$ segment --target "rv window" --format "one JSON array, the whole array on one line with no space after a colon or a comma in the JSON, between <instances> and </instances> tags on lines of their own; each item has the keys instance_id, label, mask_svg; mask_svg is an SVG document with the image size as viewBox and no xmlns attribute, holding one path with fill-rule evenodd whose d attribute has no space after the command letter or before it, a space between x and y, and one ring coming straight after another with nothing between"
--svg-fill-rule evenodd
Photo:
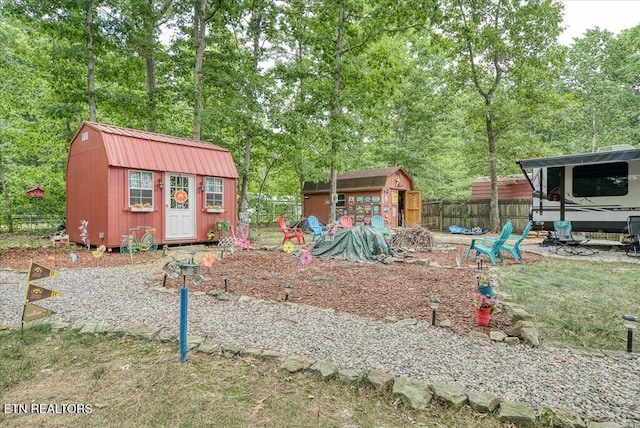
<instances>
[{"instance_id":1,"label":"rv window","mask_svg":"<svg viewBox=\"0 0 640 428\"><path fill-rule=\"evenodd\" d=\"M628 194L628 164L624 162L590 165L577 166L573 168L573 197L619 196Z\"/></svg>"},{"instance_id":2,"label":"rv window","mask_svg":"<svg viewBox=\"0 0 640 428\"><path fill-rule=\"evenodd\" d=\"M551 201L560 201L561 180L562 176L563 167L549 167L547 171L547 199Z\"/></svg>"}]
</instances>

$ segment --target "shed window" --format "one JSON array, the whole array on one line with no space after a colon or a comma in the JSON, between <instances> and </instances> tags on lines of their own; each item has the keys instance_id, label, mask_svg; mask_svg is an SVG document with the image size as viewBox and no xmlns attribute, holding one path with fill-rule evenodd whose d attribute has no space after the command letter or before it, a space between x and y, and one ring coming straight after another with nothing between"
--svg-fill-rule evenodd
<instances>
[{"instance_id":1,"label":"shed window","mask_svg":"<svg viewBox=\"0 0 640 428\"><path fill-rule=\"evenodd\" d=\"M136 208L153 208L153 172L137 171L129 171L129 206Z\"/></svg>"},{"instance_id":2,"label":"shed window","mask_svg":"<svg viewBox=\"0 0 640 428\"><path fill-rule=\"evenodd\" d=\"M208 209L223 208L223 178L209 177L205 181L205 200L206 208Z\"/></svg>"},{"instance_id":3,"label":"shed window","mask_svg":"<svg viewBox=\"0 0 640 428\"><path fill-rule=\"evenodd\" d=\"M577 166L573 168L573 197L621 196L628 194L628 164L625 162Z\"/></svg>"},{"instance_id":4,"label":"shed window","mask_svg":"<svg viewBox=\"0 0 640 428\"><path fill-rule=\"evenodd\" d=\"M346 198L344 193L338 193L337 196L336 206L339 207L345 207L346 205Z\"/></svg>"}]
</instances>

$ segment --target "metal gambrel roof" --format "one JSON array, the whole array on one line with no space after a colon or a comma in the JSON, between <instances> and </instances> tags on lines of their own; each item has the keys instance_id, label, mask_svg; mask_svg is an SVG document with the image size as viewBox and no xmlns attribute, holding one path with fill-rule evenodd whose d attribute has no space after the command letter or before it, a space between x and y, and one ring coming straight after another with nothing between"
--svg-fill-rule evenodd
<instances>
[{"instance_id":1,"label":"metal gambrel roof","mask_svg":"<svg viewBox=\"0 0 640 428\"><path fill-rule=\"evenodd\" d=\"M238 178L237 168L229 151L213 144L160 134L89 122L83 123L101 134L107 157L110 166L157 171L165 171L214 176L228 178Z\"/></svg>"}]
</instances>

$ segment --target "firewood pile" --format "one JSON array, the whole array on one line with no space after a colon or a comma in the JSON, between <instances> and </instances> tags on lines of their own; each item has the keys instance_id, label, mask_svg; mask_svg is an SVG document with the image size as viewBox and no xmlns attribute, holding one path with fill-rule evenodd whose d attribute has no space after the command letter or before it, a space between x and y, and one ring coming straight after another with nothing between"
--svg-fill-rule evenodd
<instances>
[{"instance_id":1,"label":"firewood pile","mask_svg":"<svg viewBox=\"0 0 640 428\"><path fill-rule=\"evenodd\" d=\"M389 240L389 244L393 250L403 250L412 249L417 251L422 250L431 250L435 245L435 238L431 231L419 225L415 225L407 228L398 228L395 234L392 235Z\"/></svg>"}]
</instances>

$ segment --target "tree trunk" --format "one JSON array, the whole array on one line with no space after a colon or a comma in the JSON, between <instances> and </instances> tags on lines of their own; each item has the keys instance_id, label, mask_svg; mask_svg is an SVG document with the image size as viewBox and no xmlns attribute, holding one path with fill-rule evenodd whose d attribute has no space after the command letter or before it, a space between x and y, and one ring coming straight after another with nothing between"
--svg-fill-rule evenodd
<instances>
[{"instance_id":1,"label":"tree trunk","mask_svg":"<svg viewBox=\"0 0 640 428\"><path fill-rule=\"evenodd\" d=\"M596 151L598 136L598 130L596 116L595 112L593 110L592 115L592 146L591 151L594 152Z\"/></svg>"},{"instance_id":2,"label":"tree trunk","mask_svg":"<svg viewBox=\"0 0 640 428\"><path fill-rule=\"evenodd\" d=\"M243 164L243 171L241 181L240 201L240 205L239 210L240 218L249 218L247 213L249 207L248 194L249 172L251 156L252 136L248 134L245 138L245 150Z\"/></svg>"},{"instance_id":3,"label":"tree trunk","mask_svg":"<svg viewBox=\"0 0 640 428\"><path fill-rule=\"evenodd\" d=\"M252 131L249 131L245 138L245 144L244 165L243 163L244 173L242 178L239 213L241 219L248 218L249 201L248 200L248 185L251 160L251 147L253 143L253 138ZM253 71L254 75L258 75L258 66L261 54L260 41L262 33L262 20L264 15L264 11L262 5L252 12L250 26L253 35L252 46L252 51ZM253 106L257 101L257 95L255 89L251 93L252 98L250 101Z\"/></svg>"},{"instance_id":4,"label":"tree trunk","mask_svg":"<svg viewBox=\"0 0 640 428\"><path fill-rule=\"evenodd\" d=\"M0 178L3 197L4 200L5 212L8 230L9 234L14 232L12 217L11 206L10 199L6 183L4 172L2 155L0 151Z\"/></svg>"},{"instance_id":5,"label":"tree trunk","mask_svg":"<svg viewBox=\"0 0 640 428\"><path fill-rule=\"evenodd\" d=\"M89 118L91 122L97 122L97 111L95 97L95 56L93 44L93 12L92 8L93 6L92 2L88 2L85 17L85 31L87 38L87 54L86 58L87 74L87 88L88 96Z\"/></svg>"},{"instance_id":6,"label":"tree trunk","mask_svg":"<svg viewBox=\"0 0 640 428\"><path fill-rule=\"evenodd\" d=\"M147 106L146 111L146 130L152 132L156 132L157 112L157 97L155 71L156 61L155 63L157 40L157 33L161 20L173 3L173 0L166 0L157 11L154 7L154 0L146 0L146 4L148 16L145 20L144 26L145 30L145 44L143 48L143 53L145 61L146 81Z\"/></svg>"},{"instance_id":7,"label":"tree trunk","mask_svg":"<svg viewBox=\"0 0 640 428\"><path fill-rule=\"evenodd\" d=\"M146 43L147 45L145 59L146 81L147 103L147 107L146 130L150 132L155 132L156 124L156 91L155 68L155 57L153 51L153 46L155 43L155 39L151 28L150 31L147 35Z\"/></svg>"},{"instance_id":8,"label":"tree trunk","mask_svg":"<svg viewBox=\"0 0 640 428\"><path fill-rule=\"evenodd\" d=\"M194 102L194 114L193 139L197 141L201 141L202 129L202 113L204 101L203 89L204 87L204 80L202 72L203 63L205 48L206 26L205 18L206 6L206 0L200 0L195 3L194 10L194 29L195 51L194 82L195 99Z\"/></svg>"},{"instance_id":9,"label":"tree trunk","mask_svg":"<svg viewBox=\"0 0 640 428\"><path fill-rule=\"evenodd\" d=\"M341 88L341 68L344 52L343 47L345 15L345 8L344 3L342 0L339 5L335 57L335 64L333 80L333 94L331 116L331 122L329 127L331 143L330 162L330 201L329 222L334 222L337 218L336 206L337 192L337 164L340 147L337 129L340 123L340 118L342 111L340 102Z\"/></svg>"},{"instance_id":10,"label":"tree trunk","mask_svg":"<svg viewBox=\"0 0 640 428\"><path fill-rule=\"evenodd\" d=\"M477 65L475 59L474 46L469 35L471 31L468 24L468 20L461 2L459 1L458 6L465 24L465 40L471 75L475 87L479 94L483 97L485 104L485 122L487 137L491 185L490 214L490 227L492 231L496 232L501 229L499 212L498 193L497 158L497 145L496 136L493 127L492 98L495 92L499 87L503 73L497 52L492 55L492 62L494 70L493 82L487 90L482 87ZM499 14L500 8L495 8L495 14L493 25L496 31L500 31L499 24Z\"/></svg>"},{"instance_id":11,"label":"tree trunk","mask_svg":"<svg viewBox=\"0 0 640 428\"><path fill-rule=\"evenodd\" d=\"M493 120L491 112L487 110L486 119L486 126L488 142L489 160L491 184L490 213L490 224L491 230L496 232L501 229L501 224L499 212L498 191L497 157L496 148L496 141L495 134L493 130ZM490 103L486 105L487 108L491 108Z\"/></svg>"}]
</instances>

